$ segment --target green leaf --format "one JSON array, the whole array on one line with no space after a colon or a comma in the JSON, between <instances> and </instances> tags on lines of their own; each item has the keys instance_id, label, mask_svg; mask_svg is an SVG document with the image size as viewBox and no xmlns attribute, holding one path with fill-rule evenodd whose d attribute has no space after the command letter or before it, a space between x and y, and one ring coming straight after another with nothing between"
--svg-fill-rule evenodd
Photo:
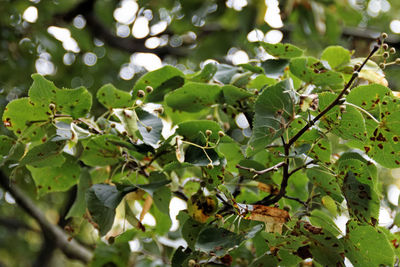
<instances>
[{"instance_id":1,"label":"green leaf","mask_svg":"<svg viewBox=\"0 0 400 267\"><path fill-rule=\"evenodd\" d=\"M224 96L225 103L230 104L228 105L233 105L237 104L237 102L245 99L249 97L253 96L253 94L241 88L231 85L226 85L222 87L222 91Z\"/></svg>"},{"instance_id":2,"label":"green leaf","mask_svg":"<svg viewBox=\"0 0 400 267\"><path fill-rule=\"evenodd\" d=\"M339 168L340 174L343 179L343 193L345 197L350 215L362 222L366 222L375 225L377 222L379 215L380 202L379 197L376 191L377 171L373 163L349 158L351 159L339 159Z\"/></svg>"},{"instance_id":3,"label":"green leaf","mask_svg":"<svg viewBox=\"0 0 400 267\"><path fill-rule=\"evenodd\" d=\"M125 134L135 143L137 140L138 122L138 118L136 113L135 110L127 109L113 109L113 114L119 119L123 126L125 131L124 135Z\"/></svg>"},{"instance_id":4,"label":"green leaf","mask_svg":"<svg viewBox=\"0 0 400 267\"><path fill-rule=\"evenodd\" d=\"M198 236L200 232L205 225L189 217L185 222L182 227L181 231L182 237L187 243L189 248L193 250L195 249L195 245L197 241Z\"/></svg>"},{"instance_id":5,"label":"green leaf","mask_svg":"<svg viewBox=\"0 0 400 267\"><path fill-rule=\"evenodd\" d=\"M342 74L326 69L324 65L317 59L312 57L303 57L301 58L295 58L290 61L290 71L297 77L304 81L304 82L314 84L318 86L329 86L334 88L334 89L343 87L344 81Z\"/></svg>"},{"instance_id":6,"label":"green leaf","mask_svg":"<svg viewBox=\"0 0 400 267\"><path fill-rule=\"evenodd\" d=\"M65 159L62 153L65 143L64 141L52 142L54 141L49 141L38 145L30 149L20 161L18 165L23 166L28 164L36 168L51 166L56 167L60 166L64 163Z\"/></svg>"},{"instance_id":7,"label":"green leaf","mask_svg":"<svg viewBox=\"0 0 400 267\"><path fill-rule=\"evenodd\" d=\"M285 59L269 59L267 60L262 62L261 65L263 67L265 74L269 77L274 78L278 78L284 75L286 67L288 66L289 62L289 60Z\"/></svg>"},{"instance_id":8,"label":"green leaf","mask_svg":"<svg viewBox=\"0 0 400 267\"><path fill-rule=\"evenodd\" d=\"M4 135L0 135L0 156L7 156L10 152L11 148L16 144L16 141L13 139L9 137Z\"/></svg>"},{"instance_id":9,"label":"green leaf","mask_svg":"<svg viewBox=\"0 0 400 267\"><path fill-rule=\"evenodd\" d=\"M196 75L192 77L191 76L190 81L195 82L201 82L205 83L210 81L213 77L217 71L217 64L213 63L207 63L200 72L195 74Z\"/></svg>"},{"instance_id":10,"label":"green leaf","mask_svg":"<svg viewBox=\"0 0 400 267\"><path fill-rule=\"evenodd\" d=\"M137 184L136 186L141 189L145 191L151 195L152 197L156 191L165 185L171 182L171 181L167 179L166 175L160 172L151 172L149 178L149 183L147 184Z\"/></svg>"},{"instance_id":11,"label":"green leaf","mask_svg":"<svg viewBox=\"0 0 400 267\"><path fill-rule=\"evenodd\" d=\"M222 161L217 153L214 149L207 149L204 151L200 148L190 145L189 146L185 152L185 162L190 163L196 166L206 166L211 163L217 166L221 164ZM209 157L212 161L210 163Z\"/></svg>"},{"instance_id":12,"label":"green leaf","mask_svg":"<svg viewBox=\"0 0 400 267\"><path fill-rule=\"evenodd\" d=\"M327 231L335 236L338 236L343 234L329 215L328 216L325 212L316 209L311 212L310 221L312 224L323 228L324 231Z\"/></svg>"},{"instance_id":13,"label":"green leaf","mask_svg":"<svg viewBox=\"0 0 400 267\"><path fill-rule=\"evenodd\" d=\"M65 218L67 219L73 217L81 217L85 214L86 210L86 206L85 195L91 184L91 178L88 169L84 168L81 172L80 174L78 186L76 199L75 199L74 203L68 212L68 213Z\"/></svg>"},{"instance_id":14,"label":"green leaf","mask_svg":"<svg viewBox=\"0 0 400 267\"><path fill-rule=\"evenodd\" d=\"M310 151L310 156L315 159L319 160L327 164L330 164L331 160L332 149L331 148L331 143L328 138L323 138L319 140L314 144L313 144L312 148Z\"/></svg>"},{"instance_id":15,"label":"green leaf","mask_svg":"<svg viewBox=\"0 0 400 267\"><path fill-rule=\"evenodd\" d=\"M340 203L343 199L339 185L335 177L330 173L321 168L317 167L313 167L306 170L307 176L314 185L321 189L326 194L330 196L334 199Z\"/></svg>"},{"instance_id":16,"label":"green leaf","mask_svg":"<svg viewBox=\"0 0 400 267\"><path fill-rule=\"evenodd\" d=\"M203 228L199 234L197 239L196 248L206 252L214 252L218 256L224 255L226 250L233 247L241 244L244 240L252 238L257 233L263 228L262 224L258 224L251 229L247 234L236 234L227 230L223 228L217 228L214 226L210 226Z\"/></svg>"},{"instance_id":17,"label":"green leaf","mask_svg":"<svg viewBox=\"0 0 400 267\"><path fill-rule=\"evenodd\" d=\"M365 123L363 116L360 111L359 111L354 107L350 106L346 106L346 108L341 115L340 120L336 121L335 125L332 125L332 133L333 133L346 140L357 140L363 142L366 140L367 133Z\"/></svg>"},{"instance_id":18,"label":"green leaf","mask_svg":"<svg viewBox=\"0 0 400 267\"><path fill-rule=\"evenodd\" d=\"M183 246L181 246L177 248L177 249L174 253L171 260L171 266L174 267L182 267L185 260L192 254L190 249L186 247L185 251Z\"/></svg>"},{"instance_id":19,"label":"green leaf","mask_svg":"<svg viewBox=\"0 0 400 267\"><path fill-rule=\"evenodd\" d=\"M344 253L344 246L341 240L338 240L332 233L326 232L322 229L316 228L308 222L300 221L299 226L300 234L307 236L310 241L309 250L313 257L313 259L324 266L344 266L344 260L342 256Z\"/></svg>"},{"instance_id":20,"label":"green leaf","mask_svg":"<svg viewBox=\"0 0 400 267\"><path fill-rule=\"evenodd\" d=\"M168 187L164 186L162 186L154 192L152 196L153 198L154 203L159 210L164 213L168 215L169 215L169 206L171 198L171 191Z\"/></svg>"},{"instance_id":21,"label":"green leaf","mask_svg":"<svg viewBox=\"0 0 400 267\"><path fill-rule=\"evenodd\" d=\"M376 84L372 84L368 85L363 85L353 88L345 100L348 102L358 106L371 113L375 118L380 119L379 114L379 102L386 96L392 95L390 89L382 85Z\"/></svg>"},{"instance_id":22,"label":"green leaf","mask_svg":"<svg viewBox=\"0 0 400 267\"><path fill-rule=\"evenodd\" d=\"M159 146L159 142L162 138L162 134L163 125L162 121L159 117L139 108L135 109L137 117L139 121L137 125L139 131L142 138L141 138L144 143L153 147L154 148L158 148Z\"/></svg>"},{"instance_id":23,"label":"green leaf","mask_svg":"<svg viewBox=\"0 0 400 267\"><path fill-rule=\"evenodd\" d=\"M59 89L51 82L47 80L42 76L38 74L33 74L31 79L35 80L29 90L29 94L30 100L34 103L38 105L46 105L43 107L48 107L51 102L56 105L55 110L63 114L71 115L73 118L77 118L84 117L90 110L92 103L92 97L85 87L80 87L76 89Z\"/></svg>"},{"instance_id":24,"label":"green leaf","mask_svg":"<svg viewBox=\"0 0 400 267\"><path fill-rule=\"evenodd\" d=\"M149 72L142 76L136 83L134 87L132 92L133 98L136 98L138 91L142 90L146 93L146 87L150 85L153 89L153 91L145 96L145 102L159 102L164 99L164 95L173 90L180 87L184 84L184 74L178 69L174 67L168 65L161 68L151 72Z\"/></svg>"},{"instance_id":25,"label":"green leaf","mask_svg":"<svg viewBox=\"0 0 400 267\"><path fill-rule=\"evenodd\" d=\"M176 130L177 134L178 134L184 137L185 139L193 142L197 140L201 135L200 133L201 133L205 136L206 129L207 130L211 130L212 134L210 135L209 139L214 142L219 139L218 133L219 131L223 131L219 124L214 121L206 120L192 120L194 121L189 121L180 123L178 124L178 128ZM229 137L223 137L221 141L230 140L232 140L227 138Z\"/></svg>"},{"instance_id":26,"label":"green leaf","mask_svg":"<svg viewBox=\"0 0 400 267\"><path fill-rule=\"evenodd\" d=\"M114 186L106 184L94 184L86 193L86 201L87 207L92 217L94 222L98 225L101 236L104 236L111 228L113 224L115 215L115 210L121 201L124 196L129 192L134 190L134 187L128 187L123 190L119 190Z\"/></svg>"},{"instance_id":27,"label":"green leaf","mask_svg":"<svg viewBox=\"0 0 400 267\"><path fill-rule=\"evenodd\" d=\"M327 61L332 69L336 69L337 68L345 65L349 63L351 58L351 54L350 51L340 46L329 46L322 52L321 59Z\"/></svg>"},{"instance_id":28,"label":"green leaf","mask_svg":"<svg viewBox=\"0 0 400 267\"><path fill-rule=\"evenodd\" d=\"M96 246L96 248L94 252L94 256L90 265L92 267L102 267L107 266L124 267L129 265L130 249L128 242L120 243L116 243L112 245L108 245L100 241Z\"/></svg>"},{"instance_id":29,"label":"green leaf","mask_svg":"<svg viewBox=\"0 0 400 267\"><path fill-rule=\"evenodd\" d=\"M30 171L33 179L35 183L39 197L51 192L63 192L67 190L78 182L78 178L80 174L80 168L78 163L74 157L64 154L65 162L61 166L57 167L50 167L36 168L32 166L27 165L28 170Z\"/></svg>"},{"instance_id":30,"label":"green leaf","mask_svg":"<svg viewBox=\"0 0 400 267\"><path fill-rule=\"evenodd\" d=\"M9 130L13 131L16 136L22 141L27 142L37 140L42 138L45 134L45 130L42 126L48 122L49 122L50 109L49 111L48 105L39 105L34 103L27 98L20 98L9 102L4 111L3 116L3 123Z\"/></svg>"},{"instance_id":31,"label":"green leaf","mask_svg":"<svg viewBox=\"0 0 400 267\"><path fill-rule=\"evenodd\" d=\"M352 227L349 227L349 231L344 239L346 248L345 256L349 259L354 266L393 266L395 258L394 252L388 240L383 232L369 225L358 225L352 222Z\"/></svg>"},{"instance_id":32,"label":"green leaf","mask_svg":"<svg viewBox=\"0 0 400 267\"><path fill-rule=\"evenodd\" d=\"M119 147L115 145L111 142L109 142L113 140L117 141L120 139L113 135L108 134L104 135L101 135L93 137L88 140L85 140L84 145L84 150L80 158L86 165L93 166L103 166L112 165L119 162L121 154Z\"/></svg>"},{"instance_id":33,"label":"green leaf","mask_svg":"<svg viewBox=\"0 0 400 267\"><path fill-rule=\"evenodd\" d=\"M294 102L292 89L289 80L285 80L263 90L255 102L255 115L254 119L253 132L249 143L254 154L273 142L276 138L280 137L293 119L294 115Z\"/></svg>"},{"instance_id":34,"label":"green leaf","mask_svg":"<svg viewBox=\"0 0 400 267\"><path fill-rule=\"evenodd\" d=\"M127 108L132 106L134 102L130 93L120 90L116 89L112 84L106 84L99 89L96 95L97 98L100 103L105 107L109 109L118 108Z\"/></svg>"},{"instance_id":35,"label":"green leaf","mask_svg":"<svg viewBox=\"0 0 400 267\"><path fill-rule=\"evenodd\" d=\"M214 79L219 82L223 84L228 84L231 82L232 78L235 74L239 72L239 68L230 65L224 64L218 64L217 67L217 71L214 76Z\"/></svg>"},{"instance_id":36,"label":"green leaf","mask_svg":"<svg viewBox=\"0 0 400 267\"><path fill-rule=\"evenodd\" d=\"M283 43L272 44L264 42L260 42L259 44L266 50L266 52L273 56L281 58L286 59L297 57L299 57L303 55L303 50L293 45L289 44L281 44Z\"/></svg>"},{"instance_id":37,"label":"green leaf","mask_svg":"<svg viewBox=\"0 0 400 267\"><path fill-rule=\"evenodd\" d=\"M182 87L171 92L165 96L165 100L167 105L174 109L180 110L188 112L197 112L216 103L220 97L221 93L221 87L217 85L199 83L189 82Z\"/></svg>"},{"instance_id":38,"label":"green leaf","mask_svg":"<svg viewBox=\"0 0 400 267\"><path fill-rule=\"evenodd\" d=\"M260 90L266 86L268 86L276 84L277 82L275 79L267 77L266 75L258 75L257 77L252 80L247 84L247 88L252 89L256 89L260 91Z\"/></svg>"},{"instance_id":39,"label":"green leaf","mask_svg":"<svg viewBox=\"0 0 400 267\"><path fill-rule=\"evenodd\" d=\"M250 267L266 267L275 266L279 266L279 263L277 258L271 254L264 254L264 255L255 259L249 266Z\"/></svg>"}]
</instances>

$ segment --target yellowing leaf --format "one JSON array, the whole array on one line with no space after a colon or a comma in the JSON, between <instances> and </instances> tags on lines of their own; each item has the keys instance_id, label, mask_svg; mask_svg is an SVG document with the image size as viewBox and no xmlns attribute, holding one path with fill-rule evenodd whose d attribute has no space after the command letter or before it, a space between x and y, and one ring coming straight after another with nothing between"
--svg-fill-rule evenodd
<instances>
[{"instance_id":1,"label":"yellowing leaf","mask_svg":"<svg viewBox=\"0 0 400 267\"><path fill-rule=\"evenodd\" d=\"M193 195L192 196L188 202L188 212L190 216L194 219L199 222L204 223L208 220L209 217L215 213L217 206L217 201L215 197L209 196L205 196L201 193L197 193Z\"/></svg>"},{"instance_id":2,"label":"yellowing leaf","mask_svg":"<svg viewBox=\"0 0 400 267\"><path fill-rule=\"evenodd\" d=\"M278 208L261 205L254 205L238 204L239 211L240 215L247 219L251 220L264 222L266 227L264 231L269 232L282 233L283 224L289 220L289 213L286 211Z\"/></svg>"}]
</instances>

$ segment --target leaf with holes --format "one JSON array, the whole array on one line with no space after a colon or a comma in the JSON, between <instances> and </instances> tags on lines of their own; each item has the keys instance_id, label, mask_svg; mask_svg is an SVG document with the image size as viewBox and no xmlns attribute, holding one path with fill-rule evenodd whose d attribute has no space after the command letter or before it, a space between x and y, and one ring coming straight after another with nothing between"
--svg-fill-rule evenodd
<instances>
[{"instance_id":1,"label":"leaf with holes","mask_svg":"<svg viewBox=\"0 0 400 267\"><path fill-rule=\"evenodd\" d=\"M117 89L111 84L107 84L103 86L102 86L97 92L96 96L99 102L105 107L109 109L118 108L127 108L132 106L134 102L130 93Z\"/></svg>"},{"instance_id":2,"label":"leaf with holes","mask_svg":"<svg viewBox=\"0 0 400 267\"><path fill-rule=\"evenodd\" d=\"M289 80L285 80L263 90L262 94L257 99L255 103L255 115L254 119L253 132L249 143L254 153L263 149L282 134L294 117L294 101L293 90Z\"/></svg>"}]
</instances>

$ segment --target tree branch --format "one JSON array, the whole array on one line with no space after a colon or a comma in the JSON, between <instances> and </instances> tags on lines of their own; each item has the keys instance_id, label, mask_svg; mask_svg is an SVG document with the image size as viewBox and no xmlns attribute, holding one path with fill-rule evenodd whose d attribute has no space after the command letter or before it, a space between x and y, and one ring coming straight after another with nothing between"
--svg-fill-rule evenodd
<instances>
[{"instance_id":1,"label":"tree branch","mask_svg":"<svg viewBox=\"0 0 400 267\"><path fill-rule=\"evenodd\" d=\"M250 168L242 166L238 164L237 163L236 168L246 170L250 172L255 173L257 175L259 175L274 171L276 171L285 164L285 162L281 162L273 166L263 170L258 171L253 168Z\"/></svg>"},{"instance_id":2,"label":"tree branch","mask_svg":"<svg viewBox=\"0 0 400 267\"><path fill-rule=\"evenodd\" d=\"M131 53L137 52L152 53L156 54L161 57L165 57L167 55L184 56L188 53L187 49L181 47L177 48L169 47L168 46L152 49L146 48L145 43L146 39L137 39L132 37L126 38L122 38L117 36L110 31L96 16L94 8L96 0L86 0L81 2L75 7L66 13L54 15L56 16L54 17L62 20L66 22L70 22L78 15L82 15L86 20L86 25L89 30L93 36L101 40L108 45L115 48Z\"/></svg>"},{"instance_id":3,"label":"tree branch","mask_svg":"<svg viewBox=\"0 0 400 267\"><path fill-rule=\"evenodd\" d=\"M39 208L35 206L31 199L26 196L21 190L11 184L12 183L9 178L5 176L3 172L0 171L0 184L4 189L10 193L20 207L38 222L43 232L50 238L54 241L55 246L62 250L65 255L70 258L79 260L84 263L90 263L93 253L79 243L72 239L57 226L50 223L46 218Z\"/></svg>"},{"instance_id":4,"label":"tree branch","mask_svg":"<svg viewBox=\"0 0 400 267\"><path fill-rule=\"evenodd\" d=\"M273 196L272 194L255 203L267 206L278 202L281 198L285 196L289 178L293 173L304 167L294 169L290 174L288 170L289 166L289 157L288 157L291 147L305 132L319 121L319 119L329 112L332 108L341 103L341 99L347 92L350 88L356 78L358 77L359 71L361 71L367 62L379 48L379 46L375 45L367 57L358 69L359 70L354 71L352 76L349 81L344 87L335 100L324 109L312 120L306 125L294 136L286 144L282 135L281 136L285 153L286 158L283 167L283 176L281 184L279 193Z\"/></svg>"}]
</instances>

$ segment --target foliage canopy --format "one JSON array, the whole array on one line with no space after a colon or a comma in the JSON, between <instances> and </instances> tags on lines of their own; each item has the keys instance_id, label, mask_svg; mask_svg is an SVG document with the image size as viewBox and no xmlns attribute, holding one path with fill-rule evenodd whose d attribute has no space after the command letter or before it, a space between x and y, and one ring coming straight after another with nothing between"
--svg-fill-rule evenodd
<instances>
[{"instance_id":1,"label":"foliage canopy","mask_svg":"<svg viewBox=\"0 0 400 267\"><path fill-rule=\"evenodd\" d=\"M297 266L309 260L316 266L345 266L345 260L356 266L394 266L400 257L398 233L392 229L400 224L398 215L389 228L378 224L381 207L391 205L386 198L387 185L384 180L390 169L400 169L400 100L398 92L390 90L382 68L396 64L398 60L388 56L390 49L383 34L368 49L367 54L354 57L355 52L338 45L329 45L319 54L288 43L268 43L263 41L247 44L250 51L262 50L271 56L265 60L255 57L246 63L235 64L206 61L199 70L188 71L169 64L145 73L133 82L129 91L109 82L89 90L85 85L72 89L59 87L43 75L35 73L26 95L9 101L2 114L4 129L0 137L1 171L0 184L23 209L38 222L45 239L51 239L69 257L91 266L127 266L132 263L145 266ZM59 215L58 225L49 222L40 206L41 201L67 195L71 198L68 209ZM338 227L339 218L347 219L346 227ZM37 208L31 201L31 194L39 199ZM141 250L131 251L131 244L138 244ZM177 204L185 207L174 215ZM178 32L178 25L171 23L170 27Z\"/></svg>"}]
</instances>

